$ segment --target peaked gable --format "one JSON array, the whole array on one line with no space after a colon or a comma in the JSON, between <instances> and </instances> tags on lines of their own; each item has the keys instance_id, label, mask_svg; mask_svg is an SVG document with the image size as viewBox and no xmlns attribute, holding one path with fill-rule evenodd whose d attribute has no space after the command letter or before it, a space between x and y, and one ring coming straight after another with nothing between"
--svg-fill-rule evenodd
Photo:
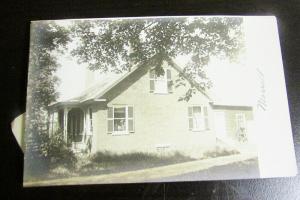
<instances>
[{"instance_id":1,"label":"peaked gable","mask_svg":"<svg viewBox=\"0 0 300 200\"><path fill-rule=\"evenodd\" d=\"M141 63L131 68L131 71L119 76L115 76L114 78L110 79L106 79L96 84L85 91L80 95L76 97L63 102L58 102L51 105L52 106L60 104L67 104L86 103L90 103L94 101L106 101L109 96L110 91L115 90L116 92L116 87L118 87L117 91L115 95L119 94L142 76L149 72L152 66L148 61L148 63L144 62L146 63ZM183 70L174 60L170 58L170 59L163 61L168 63L168 66L173 67L178 73L182 74L185 79L192 85L196 85L195 81L190 79L184 74ZM197 88L203 95L211 101L213 101L206 92L199 88Z\"/></svg>"},{"instance_id":2,"label":"peaked gable","mask_svg":"<svg viewBox=\"0 0 300 200\"><path fill-rule=\"evenodd\" d=\"M151 64L147 63L143 63L136 66L129 72L125 74L106 88L98 93L94 98L94 99L98 99L107 98L108 96L107 94L112 90L114 90L117 86L119 92L116 93L120 93L124 90L129 87L136 81L140 79L143 75L147 74L152 67ZM192 85L196 85L195 81L191 80L184 74L183 69L174 62L172 58L167 61L168 66L174 68L178 73L182 74L185 79ZM212 100L206 92L199 88L197 88L203 95L211 101L213 101Z\"/></svg>"}]
</instances>

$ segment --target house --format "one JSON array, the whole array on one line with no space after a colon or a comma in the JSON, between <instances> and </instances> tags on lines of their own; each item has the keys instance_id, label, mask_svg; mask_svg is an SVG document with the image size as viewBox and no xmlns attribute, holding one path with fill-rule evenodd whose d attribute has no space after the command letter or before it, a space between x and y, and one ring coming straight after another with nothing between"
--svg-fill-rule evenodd
<instances>
[{"instance_id":1,"label":"house","mask_svg":"<svg viewBox=\"0 0 300 200\"><path fill-rule=\"evenodd\" d=\"M164 75L157 76L152 67L146 64L138 66L116 80L105 80L88 89L82 95L64 102L57 102L49 106L51 111L50 124L50 135L59 129L64 134L64 138L73 150L77 152L83 151L93 153L106 150L117 153L137 152L164 153L178 151L193 157L201 157L205 152L215 150L217 139L231 138L231 140L246 142L247 134L247 123L253 120L252 106L222 105L215 104L213 100L205 91L201 90L193 95L189 101L178 101L179 97L183 95L193 82L186 77L184 85L176 88L172 84L183 70L174 63L170 66L167 62L163 62Z\"/></svg>"}]
</instances>

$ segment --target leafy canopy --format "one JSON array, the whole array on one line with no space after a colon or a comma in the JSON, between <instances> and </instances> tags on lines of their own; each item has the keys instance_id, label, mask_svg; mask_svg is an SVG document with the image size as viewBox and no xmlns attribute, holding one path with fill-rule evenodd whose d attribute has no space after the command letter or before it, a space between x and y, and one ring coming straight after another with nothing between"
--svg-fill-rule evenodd
<instances>
[{"instance_id":1,"label":"leafy canopy","mask_svg":"<svg viewBox=\"0 0 300 200\"><path fill-rule=\"evenodd\" d=\"M164 60L168 62L170 58L175 58L180 55L189 55L191 59L184 69L184 75L193 80L198 80L191 88L188 92L193 93L193 87L198 87L204 89L210 86L210 82L207 77L203 68L207 65L211 56L219 56L234 59L242 47L243 41L241 28L242 18L236 17L177 17L173 18L153 18L86 20L76 21L73 26L72 30L74 41L78 41L76 47L72 52L78 59L80 63L88 63L89 68L93 70L99 70L102 72L110 72L121 73L125 71L130 71L131 67L139 63L150 63L155 67L156 73L163 73L161 65ZM177 82L180 83L181 76Z\"/></svg>"}]
</instances>

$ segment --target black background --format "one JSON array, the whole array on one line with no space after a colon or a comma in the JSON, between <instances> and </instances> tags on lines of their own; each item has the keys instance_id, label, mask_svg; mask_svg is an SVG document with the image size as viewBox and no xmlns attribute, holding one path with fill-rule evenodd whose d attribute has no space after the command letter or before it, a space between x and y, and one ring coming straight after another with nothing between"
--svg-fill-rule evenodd
<instances>
[{"instance_id":1,"label":"black background","mask_svg":"<svg viewBox=\"0 0 300 200\"><path fill-rule=\"evenodd\" d=\"M0 195L1 199L127 199L251 199L300 199L300 177L288 178L278 178L254 180L219 181L197 182L163 183L108 185L68 186L60 187L22 188L23 155L10 130L10 123L14 117L25 111L26 84L28 61L29 28L30 20L49 19L130 16L184 15L275 15L278 21L280 40L282 51L284 67L292 126L295 141L299 137L300 119L298 115L300 107L300 59L299 50L300 0L288 1L250 1L246 0L232 1L210 0L178 1L174 0L148 1L105 1L101 0L95 1L68 1L64 0L56 1L47 0L43 1L24 1L17 1L1 2L0 44L1 50L0 58L1 86L1 98L0 121L1 125L0 140ZM299 144L295 143L298 161L300 152Z\"/></svg>"}]
</instances>

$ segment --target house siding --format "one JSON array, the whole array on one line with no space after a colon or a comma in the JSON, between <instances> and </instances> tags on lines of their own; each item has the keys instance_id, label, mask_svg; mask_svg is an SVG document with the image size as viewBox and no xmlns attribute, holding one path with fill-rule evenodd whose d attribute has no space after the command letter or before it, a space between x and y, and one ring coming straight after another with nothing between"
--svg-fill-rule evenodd
<instances>
[{"instance_id":1,"label":"house siding","mask_svg":"<svg viewBox=\"0 0 300 200\"><path fill-rule=\"evenodd\" d=\"M203 153L214 149L216 140L213 130L213 112L208 99L205 95L200 92L196 93L188 102L184 101L178 101L179 97L185 94L190 85L186 80L186 86L181 86L177 88L173 87L173 93L165 94L158 94L150 93L149 67L140 68L129 76L118 86L109 91L104 97L109 100L107 104L100 102L93 104L93 141L92 152L101 151L111 151L117 153L140 152L147 152L152 153L159 152L157 146L168 146L164 153L178 151L193 157L201 157ZM132 105L134 108L134 132L127 135L118 135L108 134L107 127L107 107L115 105ZM188 106L201 105L207 106L208 110L209 126L210 130L195 132L189 131L188 122ZM176 69L170 67L173 82L178 74ZM168 67L165 62L163 67Z\"/></svg>"},{"instance_id":2,"label":"house siding","mask_svg":"<svg viewBox=\"0 0 300 200\"><path fill-rule=\"evenodd\" d=\"M220 108L214 108L215 112L224 112L225 122L226 133L228 137L232 139L237 140L237 136L236 115L239 114L244 114L245 116L246 123L246 127L249 128L249 123L253 121L253 113L252 109L235 107L237 108L231 107L222 108L218 107Z\"/></svg>"}]
</instances>

